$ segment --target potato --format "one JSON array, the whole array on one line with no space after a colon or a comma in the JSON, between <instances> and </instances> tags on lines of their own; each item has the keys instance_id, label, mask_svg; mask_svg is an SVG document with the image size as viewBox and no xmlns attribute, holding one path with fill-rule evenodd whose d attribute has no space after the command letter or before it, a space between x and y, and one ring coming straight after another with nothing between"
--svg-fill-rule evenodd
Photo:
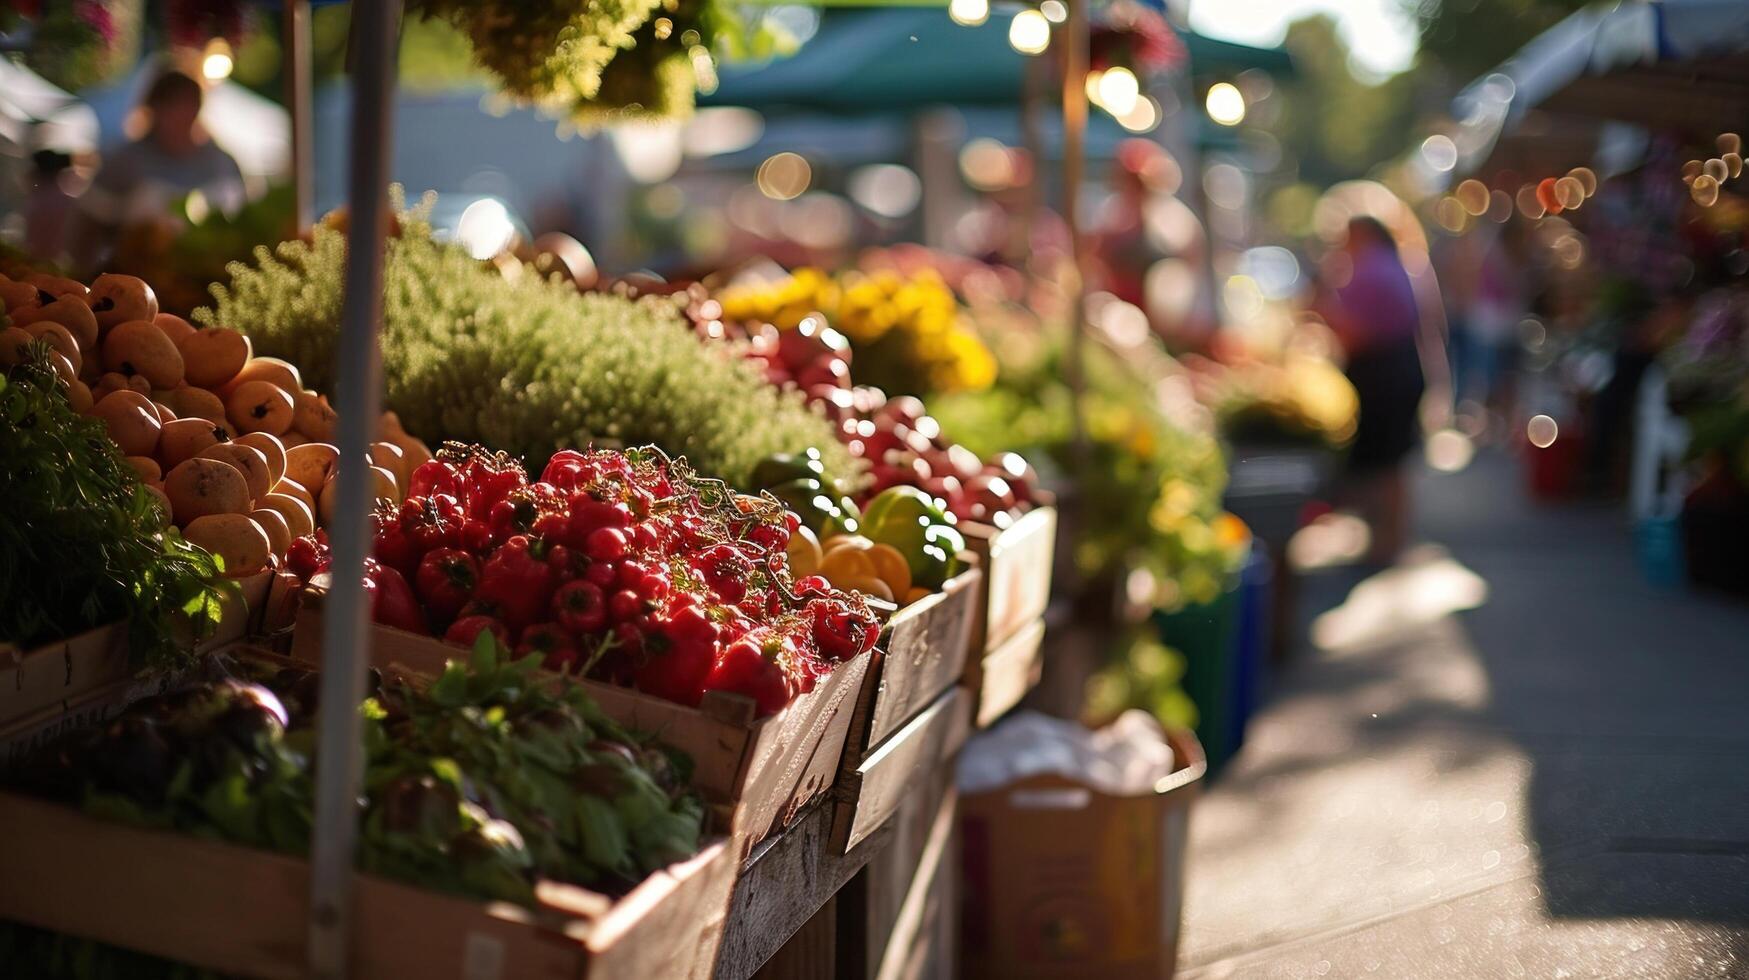
<instances>
[{"instance_id":1,"label":"potato","mask_svg":"<svg viewBox=\"0 0 1749 980\"><path fill-rule=\"evenodd\" d=\"M84 355L89 359L94 359L98 344L99 330L96 318L88 306L78 299L68 297L34 308L28 308L10 315L15 325L43 322L56 322L67 328L78 342Z\"/></svg>"},{"instance_id":2,"label":"potato","mask_svg":"<svg viewBox=\"0 0 1749 980\"><path fill-rule=\"evenodd\" d=\"M77 369L82 364L83 356L78 342L65 326L55 321L38 321L24 325L24 331L32 337L47 341L52 348L66 356Z\"/></svg>"},{"instance_id":3,"label":"potato","mask_svg":"<svg viewBox=\"0 0 1749 980\"><path fill-rule=\"evenodd\" d=\"M265 569L271 552L271 542L267 532L248 516L241 514L222 513L205 515L190 522L183 528L183 536L190 542L209 551L222 560L226 575L235 578L247 577Z\"/></svg>"},{"instance_id":4,"label":"potato","mask_svg":"<svg viewBox=\"0 0 1749 980\"><path fill-rule=\"evenodd\" d=\"M333 442L338 419L337 414L324 396L305 390L300 390L294 396L294 412L293 429L313 441Z\"/></svg>"},{"instance_id":5,"label":"potato","mask_svg":"<svg viewBox=\"0 0 1749 980\"><path fill-rule=\"evenodd\" d=\"M118 373L108 372L100 376L93 388L93 393L96 400L100 401L106 396L114 391L129 390L128 378Z\"/></svg>"},{"instance_id":6,"label":"potato","mask_svg":"<svg viewBox=\"0 0 1749 980\"><path fill-rule=\"evenodd\" d=\"M21 280L56 298L68 297L90 302L90 290L83 284L76 280L45 273L33 273L26 276Z\"/></svg>"},{"instance_id":7,"label":"potato","mask_svg":"<svg viewBox=\"0 0 1749 980\"><path fill-rule=\"evenodd\" d=\"M312 442L286 451L287 463L285 477L309 489L312 494L319 493L332 473L339 455L337 447L323 442Z\"/></svg>"},{"instance_id":8,"label":"potato","mask_svg":"<svg viewBox=\"0 0 1749 980\"><path fill-rule=\"evenodd\" d=\"M313 509L299 498L278 492L266 494L258 503L258 509L265 509L277 512L286 524L291 538L295 539L311 533L315 530L315 523Z\"/></svg>"},{"instance_id":9,"label":"potato","mask_svg":"<svg viewBox=\"0 0 1749 980\"><path fill-rule=\"evenodd\" d=\"M74 364L74 362L58 351L51 350L48 356L49 362L64 385L70 385L78 380L78 371Z\"/></svg>"},{"instance_id":10,"label":"potato","mask_svg":"<svg viewBox=\"0 0 1749 980\"><path fill-rule=\"evenodd\" d=\"M404 458L404 464L408 477L424 463L434 458L434 454L423 441L412 435L404 433L398 437L391 439L402 451Z\"/></svg>"},{"instance_id":11,"label":"potato","mask_svg":"<svg viewBox=\"0 0 1749 980\"><path fill-rule=\"evenodd\" d=\"M284 555L292 537L290 526L285 517L275 510L268 508L258 508L247 515L267 534L271 553L275 555Z\"/></svg>"},{"instance_id":12,"label":"potato","mask_svg":"<svg viewBox=\"0 0 1749 980\"><path fill-rule=\"evenodd\" d=\"M316 496L303 485L286 477L277 483L268 496L282 495L291 497L301 502L308 508L312 515L312 519L317 510L317 503Z\"/></svg>"},{"instance_id":13,"label":"potato","mask_svg":"<svg viewBox=\"0 0 1749 980\"><path fill-rule=\"evenodd\" d=\"M76 381L68 387L68 400L74 411L80 414L89 414L94 404L94 397L89 387L83 381Z\"/></svg>"},{"instance_id":14,"label":"potato","mask_svg":"<svg viewBox=\"0 0 1749 980\"><path fill-rule=\"evenodd\" d=\"M175 344L179 346L186 337L196 332L196 328L182 317L170 313L160 312L151 321Z\"/></svg>"},{"instance_id":15,"label":"potato","mask_svg":"<svg viewBox=\"0 0 1749 980\"><path fill-rule=\"evenodd\" d=\"M94 406L92 415L103 420L111 437L121 448L125 456L152 456L157 446L162 425L152 403L145 396L130 390L121 390L108 394Z\"/></svg>"},{"instance_id":16,"label":"potato","mask_svg":"<svg viewBox=\"0 0 1749 980\"><path fill-rule=\"evenodd\" d=\"M25 329L13 326L0 329L0 365L10 366L23 362L27 348L35 339Z\"/></svg>"},{"instance_id":17,"label":"potato","mask_svg":"<svg viewBox=\"0 0 1749 980\"><path fill-rule=\"evenodd\" d=\"M297 446L309 443L311 440L301 434L294 429L285 433L279 437L282 444L288 450Z\"/></svg>"},{"instance_id":18,"label":"potato","mask_svg":"<svg viewBox=\"0 0 1749 980\"><path fill-rule=\"evenodd\" d=\"M285 448L279 437L265 432L253 432L236 437L233 441L240 445L249 446L258 450L266 457L270 476L269 485L276 485L285 477L286 461Z\"/></svg>"},{"instance_id":19,"label":"potato","mask_svg":"<svg viewBox=\"0 0 1749 980\"><path fill-rule=\"evenodd\" d=\"M208 419L197 418L182 418L163 426L158 448L157 458L166 470L173 468L185 460L198 457L211 447L228 441L227 434Z\"/></svg>"},{"instance_id":20,"label":"potato","mask_svg":"<svg viewBox=\"0 0 1749 980\"><path fill-rule=\"evenodd\" d=\"M301 376L295 366L280 359L268 357L254 357L247 361L235 376L218 389L217 393L228 401L230 395L238 386L251 381L268 381L288 392L302 391Z\"/></svg>"},{"instance_id":21,"label":"potato","mask_svg":"<svg viewBox=\"0 0 1749 980\"><path fill-rule=\"evenodd\" d=\"M374 478L372 487L373 499L380 500L387 500L397 503L401 502L403 496L400 487L400 482L392 471L382 466L372 465L370 469Z\"/></svg>"},{"instance_id":22,"label":"potato","mask_svg":"<svg viewBox=\"0 0 1749 980\"><path fill-rule=\"evenodd\" d=\"M337 506L338 494L338 480L330 478L323 484L318 492L318 501L317 514L320 526L327 527L332 525Z\"/></svg>"},{"instance_id":23,"label":"potato","mask_svg":"<svg viewBox=\"0 0 1749 980\"><path fill-rule=\"evenodd\" d=\"M400 447L390 442L378 442L370 444L369 453L373 464L389 471L394 476L398 486L403 487L408 486L408 473L405 468L406 463L405 456Z\"/></svg>"},{"instance_id":24,"label":"potato","mask_svg":"<svg viewBox=\"0 0 1749 980\"><path fill-rule=\"evenodd\" d=\"M137 321L151 322L159 312L158 302L152 288L142 280L132 276L116 274L104 274L95 279L86 298L101 331L106 332L123 323Z\"/></svg>"},{"instance_id":25,"label":"potato","mask_svg":"<svg viewBox=\"0 0 1749 980\"><path fill-rule=\"evenodd\" d=\"M153 389L150 383L144 376L139 375L135 375L126 379L126 388L149 398Z\"/></svg>"},{"instance_id":26,"label":"potato","mask_svg":"<svg viewBox=\"0 0 1749 980\"><path fill-rule=\"evenodd\" d=\"M37 288L27 283L7 279L0 282L0 308L10 316L15 316L23 311L43 305L44 294ZM54 297L47 297L51 302Z\"/></svg>"},{"instance_id":27,"label":"potato","mask_svg":"<svg viewBox=\"0 0 1749 980\"><path fill-rule=\"evenodd\" d=\"M201 418L216 422L228 422L224 402L215 394L205 389L191 386L186 386L173 389L165 394L164 403L171 408L182 418Z\"/></svg>"},{"instance_id":28,"label":"potato","mask_svg":"<svg viewBox=\"0 0 1749 980\"><path fill-rule=\"evenodd\" d=\"M227 418L239 432L265 431L275 435L282 434L290 428L293 416L293 400L286 390L269 381L253 380L245 382L233 389L226 398Z\"/></svg>"},{"instance_id":29,"label":"potato","mask_svg":"<svg viewBox=\"0 0 1749 980\"><path fill-rule=\"evenodd\" d=\"M382 441L397 442L396 436L406 435L405 430L396 412L389 410L385 410L380 415L377 428L377 439Z\"/></svg>"},{"instance_id":30,"label":"potato","mask_svg":"<svg viewBox=\"0 0 1749 980\"><path fill-rule=\"evenodd\" d=\"M172 518L172 508L169 500L161 484L157 483L149 483L144 486L153 496L160 513L160 526L169 526Z\"/></svg>"},{"instance_id":31,"label":"potato","mask_svg":"<svg viewBox=\"0 0 1749 980\"><path fill-rule=\"evenodd\" d=\"M149 484L161 482L162 470L157 461L151 457L135 456L127 456L124 461L139 474L141 480Z\"/></svg>"},{"instance_id":32,"label":"potato","mask_svg":"<svg viewBox=\"0 0 1749 980\"><path fill-rule=\"evenodd\" d=\"M250 500L255 501L269 492L274 482L269 479L269 470L265 455L260 450L234 442L225 442L210 447L195 458L221 460L237 468L246 480Z\"/></svg>"},{"instance_id":33,"label":"potato","mask_svg":"<svg viewBox=\"0 0 1749 980\"><path fill-rule=\"evenodd\" d=\"M149 320L132 320L115 325L102 341L102 360L105 371L115 371L130 377L143 376L153 389L169 389L177 387L184 379L184 364L182 356L174 343Z\"/></svg>"},{"instance_id":34,"label":"potato","mask_svg":"<svg viewBox=\"0 0 1749 980\"><path fill-rule=\"evenodd\" d=\"M167 424L178 419L178 415L170 408L161 402L154 399L152 403L159 417L161 424Z\"/></svg>"},{"instance_id":35,"label":"potato","mask_svg":"<svg viewBox=\"0 0 1749 980\"><path fill-rule=\"evenodd\" d=\"M175 522L184 527L197 518L214 514L244 515L252 509L248 483L242 472L231 463L218 459L196 457L184 461L168 471L165 477L165 491L171 503Z\"/></svg>"},{"instance_id":36,"label":"potato","mask_svg":"<svg viewBox=\"0 0 1749 980\"><path fill-rule=\"evenodd\" d=\"M210 389L220 388L238 375L250 358L251 346L247 337L236 331L223 328L209 328L196 331L192 330L176 342L185 364L185 375L189 384Z\"/></svg>"}]
</instances>

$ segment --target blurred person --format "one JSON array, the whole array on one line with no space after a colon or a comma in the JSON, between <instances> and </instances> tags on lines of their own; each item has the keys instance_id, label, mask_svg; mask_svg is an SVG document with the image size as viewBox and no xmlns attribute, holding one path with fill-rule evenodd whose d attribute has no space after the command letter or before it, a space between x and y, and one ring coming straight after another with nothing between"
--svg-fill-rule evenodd
<instances>
[{"instance_id":1,"label":"blurred person","mask_svg":"<svg viewBox=\"0 0 1749 980\"><path fill-rule=\"evenodd\" d=\"M199 122L205 94L200 82L187 73L171 67L158 74L146 90L140 108L146 113L147 127L143 135L106 155L81 203L81 228L74 259L86 268L101 260L104 243L119 226L165 221L170 204L191 192L200 191L215 210L232 211L242 206L246 197L243 175L235 159L215 144Z\"/></svg>"},{"instance_id":2,"label":"blurred person","mask_svg":"<svg viewBox=\"0 0 1749 980\"><path fill-rule=\"evenodd\" d=\"M1418 341L1423 324L1416 288L1398 253L1396 241L1377 219L1361 217L1350 220L1341 249L1328 260L1317 308L1337 336L1346 356L1345 374L1356 389L1359 402L1358 427L1347 457L1344 494L1358 507L1373 533L1369 560L1378 565L1392 564L1408 541L1410 501L1405 459L1419 442L1419 404L1426 387Z\"/></svg>"},{"instance_id":3,"label":"blurred person","mask_svg":"<svg viewBox=\"0 0 1749 980\"><path fill-rule=\"evenodd\" d=\"M1527 311L1527 283L1509 225L1497 231L1488 227L1463 236L1459 241L1462 259L1458 264L1466 272L1463 287L1449 291L1462 314L1452 321L1451 341L1455 394L1463 408L1480 413L1485 427L1496 421L1510 427L1518 347L1518 325Z\"/></svg>"},{"instance_id":4,"label":"blurred person","mask_svg":"<svg viewBox=\"0 0 1749 980\"><path fill-rule=\"evenodd\" d=\"M1141 139L1126 139L1119 147L1114 159L1110 177L1112 193L1101 210L1094 236L1094 249L1103 288L1125 302L1146 309L1146 280L1148 272L1158 260L1167 257L1151 238L1147 226L1147 210L1161 171L1175 167L1166 151L1154 143Z\"/></svg>"},{"instance_id":5,"label":"blurred person","mask_svg":"<svg viewBox=\"0 0 1749 980\"><path fill-rule=\"evenodd\" d=\"M68 154L54 149L39 149L32 154L32 182L23 205L25 228L24 247L31 256L59 265L66 263L70 224L75 212L77 198L73 191L73 158Z\"/></svg>"}]
</instances>

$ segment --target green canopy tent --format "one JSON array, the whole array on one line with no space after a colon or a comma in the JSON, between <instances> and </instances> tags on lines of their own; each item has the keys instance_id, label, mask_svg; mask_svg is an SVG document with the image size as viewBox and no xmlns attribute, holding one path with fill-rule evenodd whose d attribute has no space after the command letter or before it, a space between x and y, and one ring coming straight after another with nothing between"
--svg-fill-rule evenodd
<instances>
[{"instance_id":1,"label":"green canopy tent","mask_svg":"<svg viewBox=\"0 0 1749 980\"><path fill-rule=\"evenodd\" d=\"M957 25L942 8L832 9L825 12L819 31L793 56L758 64L724 64L716 92L699 96L700 106L745 106L766 111L813 111L840 114L880 113L939 105L972 106L1019 106L1029 59L1008 44L1008 26L1015 12L993 10L985 23L971 27ZM1293 73L1292 59L1282 49L1259 49L1181 32L1193 74L1234 74L1255 67L1283 77Z\"/></svg>"}]
</instances>

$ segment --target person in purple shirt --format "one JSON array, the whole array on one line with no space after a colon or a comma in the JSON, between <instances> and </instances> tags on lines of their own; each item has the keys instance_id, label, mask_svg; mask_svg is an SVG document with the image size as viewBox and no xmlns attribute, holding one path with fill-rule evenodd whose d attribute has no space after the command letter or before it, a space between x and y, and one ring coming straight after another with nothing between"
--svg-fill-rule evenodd
<instances>
[{"instance_id":1,"label":"person in purple shirt","mask_svg":"<svg viewBox=\"0 0 1749 980\"><path fill-rule=\"evenodd\" d=\"M1417 342L1423 320L1414 283L1399 257L1395 241L1383 225L1369 216L1350 220L1341 253L1337 258L1318 307L1346 350L1346 374L1359 395L1358 428L1347 459L1347 472L1352 494L1372 529L1371 561L1382 564L1392 563L1407 542L1410 504L1405 459L1419 442L1419 405L1426 386Z\"/></svg>"}]
</instances>

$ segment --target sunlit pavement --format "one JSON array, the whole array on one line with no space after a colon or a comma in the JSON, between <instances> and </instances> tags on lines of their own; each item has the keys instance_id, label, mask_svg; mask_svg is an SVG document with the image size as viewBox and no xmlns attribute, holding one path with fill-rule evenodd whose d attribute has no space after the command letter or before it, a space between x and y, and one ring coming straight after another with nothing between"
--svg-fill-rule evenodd
<instances>
[{"instance_id":1,"label":"sunlit pavement","mask_svg":"<svg viewBox=\"0 0 1749 980\"><path fill-rule=\"evenodd\" d=\"M1484 453L1458 474L1425 474L1417 498L1421 545L1400 567L1370 578L1350 568L1316 571L1304 587L1307 645L1278 679L1240 754L1203 798L1194 816L1182 962L1190 977L1749 977L1749 604L1648 586L1637 570L1622 507L1595 505L1540 506L1528 501L1515 460Z\"/></svg>"}]
</instances>

